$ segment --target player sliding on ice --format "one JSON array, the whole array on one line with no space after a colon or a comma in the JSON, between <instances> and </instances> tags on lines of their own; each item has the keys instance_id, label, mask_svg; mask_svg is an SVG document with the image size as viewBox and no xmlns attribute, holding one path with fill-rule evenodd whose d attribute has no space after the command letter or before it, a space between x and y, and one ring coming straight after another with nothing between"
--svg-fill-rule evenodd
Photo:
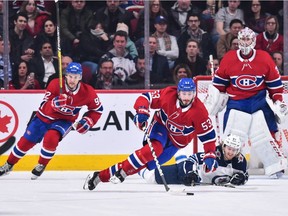
<instances>
[{"instance_id":1,"label":"player sliding on ice","mask_svg":"<svg viewBox=\"0 0 288 216\"><path fill-rule=\"evenodd\" d=\"M150 93L145 93L138 97L134 105L137 114L135 115L134 120L137 127L142 130L146 130L145 135L144 146L133 153L125 160L99 172L95 172L88 176L84 185L84 189L92 190L101 182L109 182L116 183L123 182L126 176L134 174L146 167L150 170L155 169L155 163L149 146L147 143L147 136L148 136L161 165L171 159L178 149L187 146L196 134L204 145L203 168L207 172L213 172L218 166L215 154L215 147L216 135L211 120L205 107L201 101L196 96L196 88L195 84L191 78L184 78L179 81L178 87L169 87ZM150 108L157 110L149 127L148 122Z\"/></svg>"},{"instance_id":2,"label":"player sliding on ice","mask_svg":"<svg viewBox=\"0 0 288 216\"><path fill-rule=\"evenodd\" d=\"M82 76L82 69L81 64L73 62L67 65L65 77L62 82L63 87L63 93L59 95L60 91L59 79L54 79L47 87L43 102L41 104L37 113L28 126L24 134L13 149L8 158L6 163L0 168L0 176L9 173L13 167L35 144L40 142L43 138L43 144L37 166L32 171L32 179L35 179L41 175L49 162L55 154L58 144L70 131L74 122L77 118L82 107L87 105L88 111L83 116L81 120L76 125L76 130L80 133L84 134L92 127L93 127L102 115L103 108L99 99L93 88L86 84L81 82Z\"/></svg>"},{"instance_id":3,"label":"player sliding on ice","mask_svg":"<svg viewBox=\"0 0 288 216\"><path fill-rule=\"evenodd\" d=\"M252 30L247 27L238 32L239 46L239 50L230 51L224 56L216 73L213 79L213 85L209 86L207 99L205 103L210 115L215 115L225 107L225 100L227 104L226 111L224 115L224 137L228 134L238 135L243 143L248 143L248 138L250 138L251 144L261 162L263 163L266 175L280 177L284 172L287 167L287 160L284 156L275 139L278 128L276 120L278 117L278 123L283 121L288 112L287 107L283 100L283 85L277 68L270 55L264 51L254 49L256 42L256 35ZM273 100L272 110L266 100L267 95ZM227 103L225 96L229 97Z\"/></svg>"},{"instance_id":4,"label":"player sliding on ice","mask_svg":"<svg viewBox=\"0 0 288 216\"><path fill-rule=\"evenodd\" d=\"M185 160L178 163L171 165L163 166L161 167L165 177L167 184L184 184L188 186L200 184L209 184L224 185L228 184L237 185L243 185L248 181L247 164L245 157L240 153L241 146L241 142L239 136L229 134L226 138L222 144L216 147L215 155L219 166L215 172L209 173L203 172L203 152L195 153ZM163 184L161 177L157 169L149 171L149 170L145 168L139 172L139 175L145 179L149 183L154 183ZM181 155L183 159L184 155Z\"/></svg>"}]
</instances>

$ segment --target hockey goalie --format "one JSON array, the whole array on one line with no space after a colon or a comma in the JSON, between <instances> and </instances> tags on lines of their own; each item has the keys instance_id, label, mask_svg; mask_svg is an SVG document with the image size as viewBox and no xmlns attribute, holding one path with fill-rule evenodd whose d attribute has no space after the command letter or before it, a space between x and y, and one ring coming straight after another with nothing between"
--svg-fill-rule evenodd
<instances>
[{"instance_id":1,"label":"hockey goalie","mask_svg":"<svg viewBox=\"0 0 288 216\"><path fill-rule=\"evenodd\" d=\"M223 122L223 131L224 129L223 139L230 133L240 136L243 143L248 143L248 139L251 144L251 152L253 151L264 167L265 174L271 176L278 178L282 176L287 166L287 159L284 155L279 144L276 139L278 131L278 123L283 123L287 117L287 106L283 100L283 86L280 75L274 62L267 52L254 49L256 42L256 35L252 30L246 27L238 33L239 45L239 49L227 52L215 73L212 84L208 89L208 95L205 102L206 107L210 115L215 115L226 107ZM271 102L269 107L266 97L270 98Z\"/></svg>"}]
</instances>

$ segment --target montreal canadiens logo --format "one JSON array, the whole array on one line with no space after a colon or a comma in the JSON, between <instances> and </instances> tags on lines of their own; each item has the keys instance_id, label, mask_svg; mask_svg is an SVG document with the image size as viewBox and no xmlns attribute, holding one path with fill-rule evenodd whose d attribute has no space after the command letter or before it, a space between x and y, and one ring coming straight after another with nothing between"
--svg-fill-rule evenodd
<instances>
[{"instance_id":1,"label":"montreal canadiens logo","mask_svg":"<svg viewBox=\"0 0 288 216\"><path fill-rule=\"evenodd\" d=\"M245 90L249 90L257 87L257 82L256 84L257 78L255 76L247 75L240 75L237 79L236 77L235 83L238 88Z\"/></svg>"},{"instance_id":2,"label":"montreal canadiens logo","mask_svg":"<svg viewBox=\"0 0 288 216\"><path fill-rule=\"evenodd\" d=\"M175 136L179 136L183 134L184 126L179 125L174 122L170 120L169 119L166 123L166 126L169 130L171 134Z\"/></svg>"},{"instance_id":3,"label":"montreal canadiens logo","mask_svg":"<svg viewBox=\"0 0 288 216\"><path fill-rule=\"evenodd\" d=\"M1 143L6 141L7 140L16 133L18 127L19 121L17 113L13 107L9 104L5 102L0 100L0 146L1 144Z\"/></svg>"}]
</instances>

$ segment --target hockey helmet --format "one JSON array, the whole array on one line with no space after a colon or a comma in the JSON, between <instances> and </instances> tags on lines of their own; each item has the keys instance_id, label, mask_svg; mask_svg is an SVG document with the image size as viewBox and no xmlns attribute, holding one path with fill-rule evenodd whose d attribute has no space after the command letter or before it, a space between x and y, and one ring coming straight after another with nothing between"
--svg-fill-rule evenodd
<instances>
[{"instance_id":1,"label":"hockey helmet","mask_svg":"<svg viewBox=\"0 0 288 216\"><path fill-rule=\"evenodd\" d=\"M194 91L195 93L196 89L196 86L192 78L183 78L179 81L178 85L178 89L177 87L178 92L181 91Z\"/></svg>"},{"instance_id":2,"label":"hockey helmet","mask_svg":"<svg viewBox=\"0 0 288 216\"><path fill-rule=\"evenodd\" d=\"M247 27L245 27L245 28L239 31L238 33L238 37L239 43L238 41L239 47L239 48L244 55L248 55L255 46L256 44L256 35L254 31Z\"/></svg>"},{"instance_id":3,"label":"hockey helmet","mask_svg":"<svg viewBox=\"0 0 288 216\"><path fill-rule=\"evenodd\" d=\"M80 63L72 62L67 66L66 71L66 73L77 74L78 74L82 76L82 67Z\"/></svg>"},{"instance_id":4,"label":"hockey helmet","mask_svg":"<svg viewBox=\"0 0 288 216\"><path fill-rule=\"evenodd\" d=\"M229 134L224 141L223 146L223 147L228 146L235 149L236 151L235 155L236 155L240 152L241 146L241 141L239 136L231 134Z\"/></svg>"}]
</instances>

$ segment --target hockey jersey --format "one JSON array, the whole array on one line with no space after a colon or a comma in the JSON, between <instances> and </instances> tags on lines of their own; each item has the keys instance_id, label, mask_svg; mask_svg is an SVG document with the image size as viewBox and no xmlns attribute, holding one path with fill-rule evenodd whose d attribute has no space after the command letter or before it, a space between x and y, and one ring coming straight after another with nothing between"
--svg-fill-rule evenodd
<instances>
[{"instance_id":1,"label":"hockey jersey","mask_svg":"<svg viewBox=\"0 0 288 216\"><path fill-rule=\"evenodd\" d=\"M145 93L140 96L136 101L134 107L137 111L139 107L144 107L147 109L151 108L157 110L154 116L154 119L161 124L163 124L167 130L169 135L169 138L174 145L179 148L182 148L188 145L192 140L197 135L203 144L205 152L215 151L215 146L216 136L214 128L211 120L205 107L201 101L196 96L192 103L188 106L184 108L181 107L178 98L177 91L177 87L169 87L149 93Z\"/></svg>"},{"instance_id":2,"label":"hockey jersey","mask_svg":"<svg viewBox=\"0 0 288 216\"><path fill-rule=\"evenodd\" d=\"M38 112L35 114L43 121L49 123L52 121L62 119L60 120L65 120L73 122L77 119L80 110L83 106L87 106L88 110L85 114L92 119L95 125L98 120L102 114L103 108L99 98L94 89L90 86L84 83L80 82L79 83L75 91L71 92L65 83L65 79L63 79L62 84L63 88L62 93L68 95L70 103L58 110L54 109L52 99L60 95L59 79L53 79L47 87L45 95L43 101L40 106Z\"/></svg>"},{"instance_id":3,"label":"hockey jersey","mask_svg":"<svg viewBox=\"0 0 288 216\"><path fill-rule=\"evenodd\" d=\"M255 95L262 90L268 90L270 98L274 101L278 100L282 101L283 86L279 72L277 67L268 53L264 51L260 50L253 50L253 55L248 59L243 59L240 54L240 50L231 50L225 54L221 62L219 67L216 71L213 80L213 85L217 88L222 92L227 92L232 100L240 100L245 99L251 97Z\"/></svg>"}]
</instances>

